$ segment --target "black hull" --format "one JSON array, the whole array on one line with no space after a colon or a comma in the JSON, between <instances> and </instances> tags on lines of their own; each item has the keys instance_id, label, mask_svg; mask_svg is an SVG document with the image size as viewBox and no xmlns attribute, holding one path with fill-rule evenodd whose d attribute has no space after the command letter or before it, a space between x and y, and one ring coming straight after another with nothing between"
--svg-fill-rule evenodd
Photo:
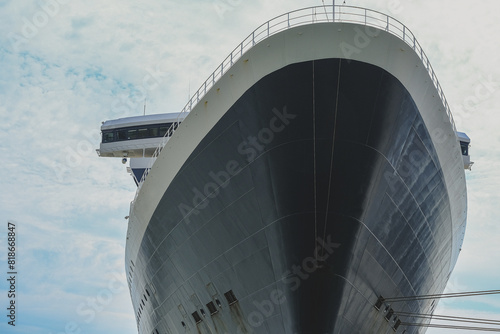
<instances>
[{"instance_id":1,"label":"black hull","mask_svg":"<svg viewBox=\"0 0 500 334\"><path fill-rule=\"evenodd\" d=\"M130 284L140 333L266 333L274 334L392 333L396 318L384 319L384 312L374 308L378 296L393 297L438 293L443 291L452 267L452 226L449 196L435 148L418 109L405 87L391 74L373 65L355 61L325 59L289 65L266 76L239 98L195 149L165 192L148 225L132 270L143 273ZM431 313L435 306L429 301L399 303L391 305L396 312ZM416 327L399 327L396 333L416 333L425 331ZM224 293L231 290L239 301L231 305ZM218 312L212 315L208 306L212 301ZM405 322L422 322L416 318L400 318Z\"/></svg>"}]
</instances>

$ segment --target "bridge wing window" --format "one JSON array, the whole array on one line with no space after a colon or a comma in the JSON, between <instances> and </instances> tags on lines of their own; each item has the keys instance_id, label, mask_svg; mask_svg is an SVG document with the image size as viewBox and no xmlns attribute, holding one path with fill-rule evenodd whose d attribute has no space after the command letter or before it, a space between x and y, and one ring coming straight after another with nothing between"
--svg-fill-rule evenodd
<instances>
[{"instance_id":1,"label":"bridge wing window","mask_svg":"<svg viewBox=\"0 0 500 334\"><path fill-rule=\"evenodd\" d=\"M112 131L103 131L102 135L102 139L103 143L112 142L114 141L114 132Z\"/></svg>"},{"instance_id":2,"label":"bridge wing window","mask_svg":"<svg viewBox=\"0 0 500 334\"><path fill-rule=\"evenodd\" d=\"M156 137L160 136L158 134L158 127L153 127L155 128L150 128L149 131L149 137Z\"/></svg>"},{"instance_id":3,"label":"bridge wing window","mask_svg":"<svg viewBox=\"0 0 500 334\"><path fill-rule=\"evenodd\" d=\"M163 126L159 128L159 136L162 137L165 135L168 129L168 127L167 126Z\"/></svg>"},{"instance_id":4,"label":"bridge wing window","mask_svg":"<svg viewBox=\"0 0 500 334\"><path fill-rule=\"evenodd\" d=\"M465 142L460 142L461 149L462 153L462 155L467 156L468 156L469 143Z\"/></svg>"},{"instance_id":5,"label":"bridge wing window","mask_svg":"<svg viewBox=\"0 0 500 334\"><path fill-rule=\"evenodd\" d=\"M164 137L167 132L169 128L170 128L172 123L166 123L168 124L164 124L159 127L159 136ZM172 133L169 133L169 137L171 134Z\"/></svg>"},{"instance_id":6,"label":"bridge wing window","mask_svg":"<svg viewBox=\"0 0 500 334\"><path fill-rule=\"evenodd\" d=\"M149 134L149 129L147 128L139 128L137 131L137 139L146 138L150 137Z\"/></svg>"},{"instance_id":7,"label":"bridge wing window","mask_svg":"<svg viewBox=\"0 0 500 334\"><path fill-rule=\"evenodd\" d=\"M155 124L120 128L112 130L106 130L102 132L102 142L106 143L118 141L134 140L141 139L163 137L167 132L170 128L169 135L170 137L173 133L173 129L174 131L180 123L176 123L174 128L170 130L172 123L165 123L161 124Z\"/></svg>"},{"instance_id":8,"label":"bridge wing window","mask_svg":"<svg viewBox=\"0 0 500 334\"><path fill-rule=\"evenodd\" d=\"M116 140L119 141L123 140L127 140L127 130L118 130L117 133Z\"/></svg>"},{"instance_id":9,"label":"bridge wing window","mask_svg":"<svg viewBox=\"0 0 500 334\"><path fill-rule=\"evenodd\" d=\"M138 137L138 130L136 129L129 129L127 132L127 139L130 140L137 139Z\"/></svg>"}]
</instances>

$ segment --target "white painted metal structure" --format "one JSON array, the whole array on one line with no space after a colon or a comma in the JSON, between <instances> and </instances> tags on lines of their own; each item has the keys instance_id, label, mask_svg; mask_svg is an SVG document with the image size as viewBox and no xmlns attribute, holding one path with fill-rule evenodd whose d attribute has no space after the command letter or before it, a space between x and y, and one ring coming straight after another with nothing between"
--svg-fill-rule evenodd
<instances>
[{"instance_id":1,"label":"white painted metal structure","mask_svg":"<svg viewBox=\"0 0 500 334\"><path fill-rule=\"evenodd\" d=\"M110 142L102 141L97 152L101 157L116 157L135 158L152 157L158 147L163 146L169 139L168 133L171 131L166 131L165 136L161 137L113 141ZM101 129L103 133L106 131L124 129L143 126L145 127L157 124L174 124L180 122L184 119L185 114L177 113L162 114L138 116L129 117L103 122Z\"/></svg>"}]
</instances>

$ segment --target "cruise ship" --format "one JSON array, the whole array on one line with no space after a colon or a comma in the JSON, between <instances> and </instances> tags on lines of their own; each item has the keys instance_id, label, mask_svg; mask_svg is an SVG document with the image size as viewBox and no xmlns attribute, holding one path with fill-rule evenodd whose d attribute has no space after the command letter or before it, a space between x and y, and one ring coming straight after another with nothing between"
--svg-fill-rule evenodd
<instances>
[{"instance_id":1,"label":"cruise ship","mask_svg":"<svg viewBox=\"0 0 500 334\"><path fill-rule=\"evenodd\" d=\"M398 20L374 10L347 6L317 6L290 12L264 23L239 44L201 86L180 113L129 117L103 122L99 156L121 158L139 187L131 204L126 241L126 270L138 331L142 334L273 334L424 333L431 324L423 315L433 314L437 301L410 297L442 293L460 253L466 226L467 204L465 169L470 169L469 136L457 131L442 89L427 56L411 31Z\"/></svg>"}]
</instances>

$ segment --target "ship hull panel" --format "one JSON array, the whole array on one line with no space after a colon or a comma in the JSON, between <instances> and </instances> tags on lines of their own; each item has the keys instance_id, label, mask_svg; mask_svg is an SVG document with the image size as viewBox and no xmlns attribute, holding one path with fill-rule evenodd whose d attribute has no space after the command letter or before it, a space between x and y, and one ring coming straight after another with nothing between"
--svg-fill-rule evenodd
<instances>
[{"instance_id":1,"label":"ship hull panel","mask_svg":"<svg viewBox=\"0 0 500 334\"><path fill-rule=\"evenodd\" d=\"M199 143L168 186L147 225L135 259L134 270L143 273L131 283L134 305L139 305L147 287L154 291L139 324L140 332L183 333L188 330L194 333L379 333L392 332L393 323L385 320L383 312L373 307L379 295L387 297L407 296L439 292L443 290L454 262L452 251L454 227L449 195L445 177L433 139L412 96L398 79L380 67L358 61L334 58L296 63L277 70L261 79L240 97ZM392 307L402 312L431 313L435 306L430 301L401 303ZM217 314L210 315L206 303L221 301ZM231 290L239 301L230 305L224 294ZM203 310L208 314L198 323L192 313ZM408 327L406 333L418 333L417 327ZM403 319L409 323L420 319ZM458 176L464 171L452 171Z\"/></svg>"}]
</instances>

